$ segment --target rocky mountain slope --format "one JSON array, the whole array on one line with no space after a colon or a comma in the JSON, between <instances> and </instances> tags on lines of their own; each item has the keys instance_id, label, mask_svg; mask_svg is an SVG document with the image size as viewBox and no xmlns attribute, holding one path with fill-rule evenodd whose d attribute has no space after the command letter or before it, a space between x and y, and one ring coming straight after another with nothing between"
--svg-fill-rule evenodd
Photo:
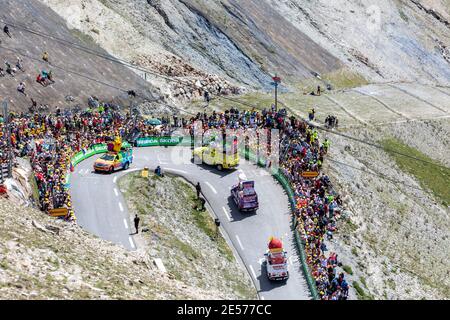
<instances>
[{"instance_id":1,"label":"rocky mountain slope","mask_svg":"<svg viewBox=\"0 0 450 320\"><path fill-rule=\"evenodd\" d=\"M273 8L284 15L290 22L308 34L320 45L338 58L354 71L363 75L371 82L404 82L417 81L421 82L448 84L450 80L450 63L449 58L450 28L448 16L450 4L447 0L429 1L409 0L355 1L311 1L291 0L271 1Z\"/></svg>"},{"instance_id":2,"label":"rocky mountain slope","mask_svg":"<svg viewBox=\"0 0 450 320\"><path fill-rule=\"evenodd\" d=\"M448 1L391 0L375 1L354 1L250 0L246 1L228 0L215 1L199 0L139 0L135 1L85 0L78 2L63 0L41 0L65 18L69 27L77 29L93 37L96 42L110 53L149 68L156 72L166 74L169 69L183 71L179 76L187 81L205 79L208 74L215 74L220 78L208 89L215 92L219 83L231 83L252 88L270 89L270 77L275 73L281 75L287 84L292 84L318 73L324 75L344 70L360 75L370 82L418 81L432 83L448 84L450 78L449 47L450 38L448 18L449 6ZM170 96L180 87L173 88L160 79L149 76L153 84L167 89L166 93ZM198 96L189 89L188 99Z\"/></svg>"},{"instance_id":3,"label":"rocky mountain slope","mask_svg":"<svg viewBox=\"0 0 450 320\"><path fill-rule=\"evenodd\" d=\"M397 158L388 152L334 135L329 135L333 142L326 171L331 177L344 197L351 213L348 221L341 226L341 231L330 247L339 253L343 263L350 266L353 274L350 278L352 282L357 282L367 296L379 299L446 299L450 298L450 284L448 280L450 265L447 257L450 250L449 229L450 197L448 183L450 158L448 154L450 130L450 121L446 119L421 122L385 125L381 128L349 129L345 133L363 140L383 144L387 142L389 147L399 151L402 144L419 151L441 165L446 165L447 169L437 167L400 156ZM397 161L409 161L413 170L406 170ZM427 176L436 177L434 181L427 180ZM435 193L437 187L440 193Z\"/></svg>"},{"instance_id":4,"label":"rocky mountain slope","mask_svg":"<svg viewBox=\"0 0 450 320\"><path fill-rule=\"evenodd\" d=\"M0 199L0 296L4 299L220 299L224 296L210 287L207 291L190 286L159 271L145 253L140 251L130 252L121 247L99 239L87 233L76 225L52 219L33 209L15 206L11 201Z\"/></svg>"},{"instance_id":5,"label":"rocky mountain slope","mask_svg":"<svg viewBox=\"0 0 450 320\"><path fill-rule=\"evenodd\" d=\"M338 60L316 45L307 35L296 29L264 1L193 1L189 0L177 1L173 0L167 1L152 0L146 1L86 1L76 2L56 0L43 0L52 8L65 18L70 27L79 29L91 36L108 51L128 60L136 60L142 56L165 65L175 55L198 70L219 75L224 79L254 87L270 87L270 73L278 72L295 77L310 76L310 70L314 69L319 72L327 72L340 66ZM314 52L314 57L309 52Z\"/></svg>"},{"instance_id":6,"label":"rocky mountain slope","mask_svg":"<svg viewBox=\"0 0 450 320\"><path fill-rule=\"evenodd\" d=\"M111 57L108 53L95 44L89 36L67 28L62 18L39 1L31 0L18 1L6 0L2 2L0 18L3 27L3 23L9 24L11 38L2 31L0 35L0 55L1 67L6 70L4 62L8 61L14 68L18 57L22 60L23 71L18 70L14 77L8 74L0 79L0 100L6 99L9 103L10 110L21 111L27 110L31 103L31 97L40 105L49 105L52 111L56 106L69 107L77 104L85 105L89 96L95 96L105 101L110 101L124 105L129 107L130 101L126 91L132 89L139 93L134 102L159 100L159 93L132 71L125 67L88 53L93 51L107 57ZM55 83L46 87L36 82L37 75L43 70L52 71ZM26 84L25 95L16 90L20 81ZM46 50L49 55L49 63L43 61L42 56Z\"/></svg>"}]
</instances>

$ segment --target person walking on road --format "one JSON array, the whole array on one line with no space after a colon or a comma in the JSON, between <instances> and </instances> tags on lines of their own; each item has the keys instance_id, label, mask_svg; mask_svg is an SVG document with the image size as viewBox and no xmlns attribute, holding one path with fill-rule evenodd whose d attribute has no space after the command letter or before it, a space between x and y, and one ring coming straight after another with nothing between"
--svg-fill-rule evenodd
<instances>
[{"instance_id":1,"label":"person walking on road","mask_svg":"<svg viewBox=\"0 0 450 320\"><path fill-rule=\"evenodd\" d=\"M134 220L134 223L136 231L136 234L140 233L139 232L139 227L140 219L137 215L136 213Z\"/></svg>"},{"instance_id":2,"label":"person walking on road","mask_svg":"<svg viewBox=\"0 0 450 320\"><path fill-rule=\"evenodd\" d=\"M196 186L197 198L198 200L200 197L201 191L201 187L199 181Z\"/></svg>"}]
</instances>

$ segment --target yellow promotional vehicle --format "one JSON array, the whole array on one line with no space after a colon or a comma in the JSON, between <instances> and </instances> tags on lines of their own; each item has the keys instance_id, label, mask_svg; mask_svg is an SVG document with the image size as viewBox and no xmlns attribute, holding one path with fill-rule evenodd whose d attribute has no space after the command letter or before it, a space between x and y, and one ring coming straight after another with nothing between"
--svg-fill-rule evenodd
<instances>
[{"instance_id":1,"label":"yellow promotional vehicle","mask_svg":"<svg viewBox=\"0 0 450 320\"><path fill-rule=\"evenodd\" d=\"M239 164L240 159L238 154L236 150L228 152L222 151L217 148L210 146L195 148L193 152L194 156L194 159L200 160L204 163L208 165L215 166L220 171L224 169L229 169L237 167Z\"/></svg>"},{"instance_id":2,"label":"yellow promotional vehicle","mask_svg":"<svg viewBox=\"0 0 450 320\"><path fill-rule=\"evenodd\" d=\"M127 170L132 162L133 161L132 150L131 148L123 150L119 152L109 152L105 154L101 157L96 160L94 164L94 168L95 172L103 172L112 173L117 170L124 169L122 170Z\"/></svg>"},{"instance_id":3,"label":"yellow promotional vehicle","mask_svg":"<svg viewBox=\"0 0 450 320\"><path fill-rule=\"evenodd\" d=\"M126 148L122 147L122 142L119 136L112 142L107 144L108 152L96 160L94 164L94 168L95 172L103 172L112 173L117 170L124 169L122 170L127 170L133 161L133 157L132 148Z\"/></svg>"}]
</instances>

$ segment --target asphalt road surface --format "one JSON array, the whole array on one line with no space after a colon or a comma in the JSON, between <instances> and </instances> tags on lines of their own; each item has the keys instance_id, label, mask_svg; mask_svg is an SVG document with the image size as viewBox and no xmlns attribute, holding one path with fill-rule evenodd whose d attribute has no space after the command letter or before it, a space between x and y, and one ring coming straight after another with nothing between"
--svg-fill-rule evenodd
<instances>
[{"instance_id":1,"label":"asphalt road surface","mask_svg":"<svg viewBox=\"0 0 450 320\"><path fill-rule=\"evenodd\" d=\"M191 163L191 148L181 147L150 147L148 148L134 148L134 162L127 171L119 171L111 175L94 173L93 163L100 156L95 156L79 164L71 178L71 195L78 223L83 229L96 235L103 239L119 244L130 250L137 249L133 236L135 229L123 197L117 184L117 180L127 173L147 167L152 171L159 164L165 172L179 175L194 183L200 182L202 191L213 211L214 215L220 219L222 230L231 243L239 262L244 264L257 289L260 299L311 299L296 251L292 232L290 228L291 215L288 198L283 189L268 172L242 160L237 170L219 172L213 167ZM289 268L290 278L284 282L272 282L268 280L265 268L262 263L270 236L281 237L289 257ZM260 204L256 214L239 212L230 196L230 189L241 174L254 181Z\"/></svg>"}]
</instances>

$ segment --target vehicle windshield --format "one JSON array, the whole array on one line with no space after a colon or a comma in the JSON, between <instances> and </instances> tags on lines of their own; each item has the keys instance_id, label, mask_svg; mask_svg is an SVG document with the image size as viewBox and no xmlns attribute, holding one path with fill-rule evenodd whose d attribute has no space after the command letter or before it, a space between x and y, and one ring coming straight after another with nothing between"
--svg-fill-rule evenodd
<instances>
[{"instance_id":1,"label":"vehicle windshield","mask_svg":"<svg viewBox=\"0 0 450 320\"><path fill-rule=\"evenodd\" d=\"M104 160L108 161L112 161L116 158L115 157L114 155L106 154L102 156L101 159Z\"/></svg>"}]
</instances>

